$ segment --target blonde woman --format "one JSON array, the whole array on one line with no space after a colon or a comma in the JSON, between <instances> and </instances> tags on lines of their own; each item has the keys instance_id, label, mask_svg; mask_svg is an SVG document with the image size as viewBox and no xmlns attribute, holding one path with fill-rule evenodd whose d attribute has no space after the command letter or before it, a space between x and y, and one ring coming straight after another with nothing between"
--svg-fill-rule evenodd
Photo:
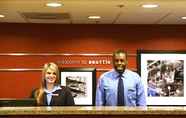
<instances>
[{"instance_id":1,"label":"blonde woman","mask_svg":"<svg viewBox=\"0 0 186 118\"><path fill-rule=\"evenodd\" d=\"M63 86L60 86L59 79L59 71L58 66L54 63L46 63L44 66L42 73L42 79L41 86L40 88L33 91L32 93L32 97L36 99L37 103L37 105L42 106L70 106L74 105L74 100L70 91L67 87Z\"/></svg>"}]
</instances>

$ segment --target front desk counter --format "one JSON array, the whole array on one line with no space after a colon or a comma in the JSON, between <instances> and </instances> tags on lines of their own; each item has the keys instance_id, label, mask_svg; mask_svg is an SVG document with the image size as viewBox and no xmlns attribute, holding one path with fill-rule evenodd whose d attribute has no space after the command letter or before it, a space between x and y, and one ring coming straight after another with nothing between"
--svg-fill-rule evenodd
<instances>
[{"instance_id":1,"label":"front desk counter","mask_svg":"<svg viewBox=\"0 0 186 118\"><path fill-rule=\"evenodd\" d=\"M171 118L181 118L186 117L186 107L181 107L183 106L177 107L153 107L144 107L146 108L138 107L134 107L136 108L130 107L98 107L92 106L94 107L89 106L85 106L79 107L81 106L77 106L73 107L0 107L0 118L12 117L13 118L44 118L48 117L53 118L122 118Z\"/></svg>"}]
</instances>

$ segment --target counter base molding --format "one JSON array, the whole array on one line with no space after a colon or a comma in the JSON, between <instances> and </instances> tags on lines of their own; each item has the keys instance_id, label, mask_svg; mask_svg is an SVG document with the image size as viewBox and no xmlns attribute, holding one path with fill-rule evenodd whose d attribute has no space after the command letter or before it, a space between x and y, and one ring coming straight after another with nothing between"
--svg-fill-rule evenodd
<instances>
[{"instance_id":1,"label":"counter base molding","mask_svg":"<svg viewBox=\"0 0 186 118\"><path fill-rule=\"evenodd\" d=\"M0 118L49 118L47 117L52 118L139 118L139 116L140 115L75 115L71 116L70 114L70 116L66 115L46 115L48 116L44 115L15 115L17 116L13 115L14 116L10 115L8 116L1 116ZM186 117L186 115L182 116L183 115L168 115L164 116L160 115L141 115L140 117L143 118L180 118L184 117L182 118Z\"/></svg>"}]
</instances>

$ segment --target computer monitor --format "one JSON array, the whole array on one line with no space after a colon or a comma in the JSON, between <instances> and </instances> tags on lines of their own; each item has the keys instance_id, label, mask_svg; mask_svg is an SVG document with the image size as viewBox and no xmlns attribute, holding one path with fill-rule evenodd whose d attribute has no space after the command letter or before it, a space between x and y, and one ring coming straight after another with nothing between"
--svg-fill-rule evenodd
<instances>
[{"instance_id":1,"label":"computer monitor","mask_svg":"<svg viewBox=\"0 0 186 118\"><path fill-rule=\"evenodd\" d=\"M36 100L32 98L28 98L24 99L0 99L0 107L16 107L21 106L19 107L24 106L36 106Z\"/></svg>"}]
</instances>

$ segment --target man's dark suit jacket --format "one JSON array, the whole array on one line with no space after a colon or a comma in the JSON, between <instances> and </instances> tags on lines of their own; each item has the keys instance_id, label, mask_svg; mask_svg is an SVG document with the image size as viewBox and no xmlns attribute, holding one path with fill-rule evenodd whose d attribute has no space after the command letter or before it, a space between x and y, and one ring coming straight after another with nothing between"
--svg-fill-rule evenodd
<instances>
[{"instance_id":1,"label":"man's dark suit jacket","mask_svg":"<svg viewBox=\"0 0 186 118\"><path fill-rule=\"evenodd\" d=\"M50 105L47 104L47 93L44 92L43 101L43 105L40 106L72 106L74 105L74 100L72 95L70 91L67 87L61 86L62 89L58 90L57 90L54 92L53 93L52 99L51 100ZM35 93L37 89L36 89L32 92L32 96L30 97L35 98Z\"/></svg>"}]
</instances>

